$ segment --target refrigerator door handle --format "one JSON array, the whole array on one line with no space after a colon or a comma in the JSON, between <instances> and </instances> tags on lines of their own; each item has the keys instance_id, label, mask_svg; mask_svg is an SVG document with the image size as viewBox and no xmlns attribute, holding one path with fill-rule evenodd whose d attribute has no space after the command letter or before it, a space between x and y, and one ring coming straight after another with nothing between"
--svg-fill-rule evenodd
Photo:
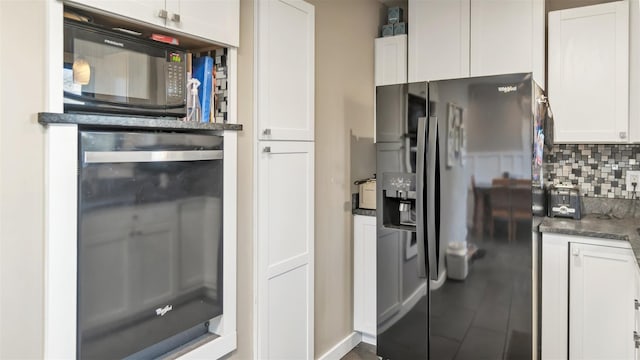
<instances>
[{"instance_id":1,"label":"refrigerator door handle","mask_svg":"<svg viewBox=\"0 0 640 360\"><path fill-rule=\"evenodd\" d=\"M438 258L436 242L437 242L436 225L436 206L435 202L436 170L436 161L438 161L436 154L438 125L436 116L429 116L429 122L427 158L426 160L427 168L427 175L426 184L427 192L426 196L427 202L426 206L427 224L427 249L430 280L438 280L439 270Z\"/></svg>"},{"instance_id":2,"label":"refrigerator door handle","mask_svg":"<svg viewBox=\"0 0 640 360\"><path fill-rule=\"evenodd\" d=\"M418 266L418 277L422 278L426 278L425 229L425 223L424 218L425 210L424 191L425 149L426 127L427 117L420 117L418 121L417 156L416 161L416 221L417 258Z\"/></svg>"}]
</instances>

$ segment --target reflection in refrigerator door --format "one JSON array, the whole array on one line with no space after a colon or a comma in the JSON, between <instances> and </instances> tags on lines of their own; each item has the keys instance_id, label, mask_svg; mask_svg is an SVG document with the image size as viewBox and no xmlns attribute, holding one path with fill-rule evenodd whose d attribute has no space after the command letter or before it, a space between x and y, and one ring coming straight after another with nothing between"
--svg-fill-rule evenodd
<instances>
[{"instance_id":1,"label":"reflection in refrigerator door","mask_svg":"<svg viewBox=\"0 0 640 360\"><path fill-rule=\"evenodd\" d=\"M377 88L377 197L382 205L377 208L377 279L378 292L377 354L384 359L457 359L499 358L514 359L538 357L537 301L533 298L532 265L536 239L532 238L531 191L541 187L544 134L551 130L550 112L543 92L528 73L384 86Z\"/></svg>"}]
</instances>

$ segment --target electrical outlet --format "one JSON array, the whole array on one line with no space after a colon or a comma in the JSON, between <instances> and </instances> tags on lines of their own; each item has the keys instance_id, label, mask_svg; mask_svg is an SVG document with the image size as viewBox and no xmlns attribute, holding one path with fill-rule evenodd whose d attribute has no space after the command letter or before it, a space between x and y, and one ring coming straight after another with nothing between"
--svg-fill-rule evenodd
<instances>
[{"instance_id":1,"label":"electrical outlet","mask_svg":"<svg viewBox=\"0 0 640 360\"><path fill-rule=\"evenodd\" d=\"M632 183L636 183L636 187L635 189L636 191L640 191L640 171L633 171L630 170L626 171L626 187L627 191L633 191L634 189Z\"/></svg>"}]
</instances>

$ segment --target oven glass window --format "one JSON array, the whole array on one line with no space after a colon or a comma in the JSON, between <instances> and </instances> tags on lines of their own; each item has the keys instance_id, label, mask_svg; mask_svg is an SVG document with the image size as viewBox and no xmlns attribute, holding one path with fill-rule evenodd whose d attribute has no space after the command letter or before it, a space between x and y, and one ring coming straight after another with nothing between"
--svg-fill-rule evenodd
<instances>
[{"instance_id":1,"label":"oven glass window","mask_svg":"<svg viewBox=\"0 0 640 360\"><path fill-rule=\"evenodd\" d=\"M123 134L83 132L80 139L78 266L78 358L123 358L141 351L188 329L199 328L202 334L206 332L206 322L222 313L222 233L223 179L222 138L217 136L174 134L135 133ZM217 155L207 157L200 153Z\"/></svg>"}]
</instances>

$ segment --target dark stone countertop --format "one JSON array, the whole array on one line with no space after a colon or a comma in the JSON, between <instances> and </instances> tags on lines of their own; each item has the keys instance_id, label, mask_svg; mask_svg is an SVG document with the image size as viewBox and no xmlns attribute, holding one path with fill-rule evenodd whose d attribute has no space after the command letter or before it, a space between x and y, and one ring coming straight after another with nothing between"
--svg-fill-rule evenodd
<instances>
[{"instance_id":1,"label":"dark stone countertop","mask_svg":"<svg viewBox=\"0 0 640 360\"><path fill-rule=\"evenodd\" d=\"M376 215L376 210L374 209L370 209L354 208L356 209L352 209L352 214L355 215L371 216L375 217Z\"/></svg>"},{"instance_id":2,"label":"dark stone countertop","mask_svg":"<svg viewBox=\"0 0 640 360\"><path fill-rule=\"evenodd\" d=\"M238 124L205 123L180 121L176 118L162 118L109 115L87 114L51 113L38 113L38 122L43 125L54 124L72 124L92 126L135 128L166 130L203 131L218 131L225 130L242 131L242 125Z\"/></svg>"},{"instance_id":3,"label":"dark stone countertop","mask_svg":"<svg viewBox=\"0 0 640 360\"><path fill-rule=\"evenodd\" d=\"M617 240L628 241L633 249L638 264L640 264L640 234L638 230L640 227L640 218L636 217L614 218L609 218L606 216L594 214L590 214L579 220L546 217L542 221L539 227L539 231L543 233L552 233L582 236Z\"/></svg>"}]
</instances>

